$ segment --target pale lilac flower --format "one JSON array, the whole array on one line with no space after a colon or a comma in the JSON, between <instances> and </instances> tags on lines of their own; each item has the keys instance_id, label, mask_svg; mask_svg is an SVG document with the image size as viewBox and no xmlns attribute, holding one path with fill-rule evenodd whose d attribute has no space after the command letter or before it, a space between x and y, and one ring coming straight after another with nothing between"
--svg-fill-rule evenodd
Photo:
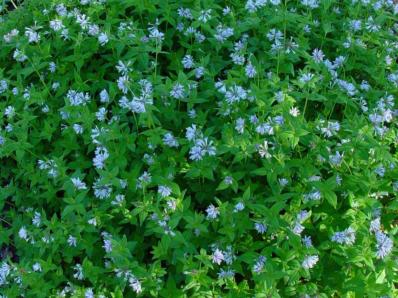
<instances>
[{"instance_id":1,"label":"pale lilac flower","mask_svg":"<svg viewBox=\"0 0 398 298\"><path fill-rule=\"evenodd\" d=\"M179 144L178 140L174 137L172 133L166 133L163 138L163 143L168 146L171 147L178 147L179 145Z\"/></svg>"},{"instance_id":2,"label":"pale lilac flower","mask_svg":"<svg viewBox=\"0 0 398 298\"><path fill-rule=\"evenodd\" d=\"M211 18L211 14L212 10L210 9L206 9L208 10L201 10L200 12L200 16L199 14L198 20L204 23L207 23Z\"/></svg>"},{"instance_id":3,"label":"pale lilac flower","mask_svg":"<svg viewBox=\"0 0 398 298\"><path fill-rule=\"evenodd\" d=\"M212 256L212 262L218 265L220 265L224 260L224 256L222 251L217 248L214 252Z\"/></svg>"},{"instance_id":4,"label":"pale lilac flower","mask_svg":"<svg viewBox=\"0 0 398 298\"><path fill-rule=\"evenodd\" d=\"M239 65L243 65L245 62L245 57L242 55L236 52L234 54L233 52L230 56L234 64Z\"/></svg>"},{"instance_id":5,"label":"pale lilac flower","mask_svg":"<svg viewBox=\"0 0 398 298\"><path fill-rule=\"evenodd\" d=\"M25 36L28 37L28 42L31 43L38 43L40 40L41 39L39 33L38 33L32 28L26 28L25 32Z\"/></svg>"},{"instance_id":6,"label":"pale lilac flower","mask_svg":"<svg viewBox=\"0 0 398 298\"><path fill-rule=\"evenodd\" d=\"M247 91L242 87L237 85L233 85L230 89L229 87L225 94L226 100L227 103L232 104L236 102L239 102L247 98Z\"/></svg>"},{"instance_id":7,"label":"pale lilac flower","mask_svg":"<svg viewBox=\"0 0 398 298\"><path fill-rule=\"evenodd\" d=\"M41 215L40 213L36 211L34 214L34 216L32 220L32 224L36 226L37 227L39 227L41 223Z\"/></svg>"},{"instance_id":8,"label":"pale lilac flower","mask_svg":"<svg viewBox=\"0 0 398 298\"><path fill-rule=\"evenodd\" d=\"M142 188L143 186L149 184L150 182L151 184L152 178L151 174L146 171L144 171L142 175L137 179L137 188Z\"/></svg>"},{"instance_id":9,"label":"pale lilac flower","mask_svg":"<svg viewBox=\"0 0 398 298\"><path fill-rule=\"evenodd\" d=\"M253 272L258 273L256 274L260 273L263 269L266 261L266 257L264 256L259 256L259 257L253 267Z\"/></svg>"},{"instance_id":10,"label":"pale lilac flower","mask_svg":"<svg viewBox=\"0 0 398 298\"><path fill-rule=\"evenodd\" d=\"M99 42L101 46L103 46L109 42L109 39L107 34L103 32L99 34L98 39Z\"/></svg>"},{"instance_id":11,"label":"pale lilac flower","mask_svg":"<svg viewBox=\"0 0 398 298\"><path fill-rule=\"evenodd\" d=\"M170 90L170 95L176 99L180 99L184 98L185 94L185 90L183 85L179 83L176 83L173 87L171 91Z\"/></svg>"},{"instance_id":12,"label":"pale lilac flower","mask_svg":"<svg viewBox=\"0 0 398 298\"><path fill-rule=\"evenodd\" d=\"M249 62L246 66L245 69L246 76L249 78L254 78L256 76L257 72L254 66Z\"/></svg>"},{"instance_id":13,"label":"pale lilac flower","mask_svg":"<svg viewBox=\"0 0 398 298\"><path fill-rule=\"evenodd\" d=\"M49 70L52 74L53 73L56 71L56 66L55 62L50 62L49 65Z\"/></svg>"},{"instance_id":14,"label":"pale lilac flower","mask_svg":"<svg viewBox=\"0 0 398 298\"><path fill-rule=\"evenodd\" d=\"M85 105L91 100L89 95L88 93L78 92L74 90L69 90L66 96L71 106L76 106Z\"/></svg>"},{"instance_id":15,"label":"pale lilac flower","mask_svg":"<svg viewBox=\"0 0 398 298\"><path fill-rule=\"evenodd\" d=\"M73 124L73 129L75 132L75 133L79 135L83 133L84 130L82 125L78 124Z\"/></svg>"},{"instance_id":16,"label":"pale lilac flower","mask_svg":"<svg viewBox=\"0 0 398 298\"><path fill-rule=\"evenodd\" d=\"M98 121L104 121L106 118L107 111L106 108L102 107L100 108L99 108L95 115L96 115Z\"/></svg>"},{"instance_id":17,"label":"pale lilac flower","mask_svg":"<svg viewBox=\"0 0 398 298\"><path fill-rule=\"evenodd\" d=\"M37 272L41 272L42 271L42 267L41 267L40 263L36 262L37 263L34 263L32 267L33 271Z\"/></svg>"},{"instance_id":18,"label":"pale lilac flower","mask_svg":"<svg viewBox=\"0 0 398 298\"><path fill-rule=\"evenodd\" d=\"M169 197L172 192L171 188L167 186L161 185L158 188L158 192L162 198Z\"/></svg>"},{"instance_id":19,"label":"pale lilac flower","mask_svg":"<svg viewBox=\"0 0 398 298\"><path fill-rule=\"evenodd\" d=\"M224 183L228 185L232 185L233 183L233 178L230 176L226 176L224 179Z\"/></svg>"},{"instance_id":20,"label":"pale lilac flower","mask_svg":"<svg viewBox=\"0 0 398 298\"><path fill-rule=\"evenodd\" d=\"M257 223L257 221L254 225L255 229L259 234L263 234L267 231L267 227L266 225L262 223Z\"/></svg>"},{"instance_id":21,"label":"pale lilac flower","mask_svg":"<svg viewBox=\"0 0 398 298\"><path fill-rule=\"evenodd\" d=\"M198 138L201 138L202 136L202 134L200 130L198 129L197 128L195 124L190 125L192 126L186 128L186 138L190 141L194 141Z\"/></svg>"},{"instance_id":22,"label":"pale lilac flower","mask_svg":"<svg viewBox=\"0 0 398 298\"><path fill-rule=\"evenodd\" d=\"M314 74L310 73L304 73L300 76L299 81L303 84L305 84L309 82L314 78Z\"/></svg>"},{"instance_id":23,"label":"pale lilac flower","mask_svg":"<svg viewBox=\"0 0 398 298\"><path fill-rule=\"evenodd\" d=\"M234 34L234 32L233 28L222 26L224 25L218 25L216 29L216 34L213 36L217 39L216 40L222 43L225 41Z\"/></svg>"},{"instance_id":24,"label":"pale lilac flower","mask_svg":"<svg viewBox=\"0 0 398 298\"><path fill-rule=\"evenodd\" d=\"M244 131L245 121L243 118L238 118L235 123L235 129L239 134L243 134Z\"/></svg>"},{"instance_id":25,"label":"pale lilac flower","mask_svg":"<svg viewBox=\"0 0 398 298\"><path fill-rule=\"evenodd\" d=\"M90 224L94 226L98 225L97 224L97 222L96 218L91 218L93 219L89 219L88 222Z\"/></svg>"},{"instance_id":26,"label":"pale lilac flower","mask_svg":"<svg viewBox=\"0 0 398 298\"><path fill-rule=\"evenodd\" d=\"M28 233L25 227L23 225L19 230L18 235L21 239L28 240Z\"/></svg>"},{"instance_id":27,"label":"pale lilac flower","mask_svg":"<svg viewBox=\"0 0 398 298\"><path fill-rule=\"evenodd\" d=\"M95 197L100 199L101 200L106 199L110 197L112 192L112 188L110 184L101 185L100 181L98 180L96 181L95 181L93 186L94 192Z\"/></svg>"},{"instance_id":28,"label":"pale lilac flower","mask_svg":"<svg viewBox=\"0 0 398 298\"><path fill-rule=\"evenodd\" d=\"M138 294L142 292L142 286L140 281L134 277L130 277L129 279L129 283L130 287L134 290L134 292Z\"/></svg>"},{"instance_id":29,"label":"pale lilac flower","mask_svg":"<svg viewBox=\"0 0 398 298\"><path fill-rule=\"evenodd\" d=\"M238 212L244 210L245 206L244 206L243 202L239 202L235 205L234 210L234 212Z\"/></svg>"},{"instance_id":30,"label":"pale lilac flower","mask_svg":"<svg viewBox=\"0 0 398 298\"><path fill-rule=\"evenodd\" d=\"M12 119L14 117L15 113L15 108L12 106L7 106L5 109L4 114L8 119ZM1 90L0 91L1 94ZM1 89L1 86L0 88Z\"/></svg>"},{"instance_id":31,"label":"pale lilac flower","mask_svg":"<svg viewBox=\"0 0 398 298\"><path fill-rule=\"evenodd\" d=\"M182 60L183 67L186 69L190 69L194 67L194 61L192 56L190 55L185 55Z\"/></svg>"},{"instance_id":32,"label":"pale lilac flower","mask_svg":"<svg viewBox=\"0 0 398 298\"><path fill-rule=\"evenodd\" d=\"M62 22L61 20L55 19L53 20L51 20L49 24L51 29L55 31L56 32L61 31L65 27Z\"/></svg>"},{"instance_id":33,"label":"pale lilac flower","mask_svg":"<svg viewBox=\"0 0 398 298\"><path fill-rule=\"evenodd\" d=\"M78 246L77 245L77 240L74 236L70 235L69 236L67 240L67 244L68 242L69 246L74 247Z\"/></svg>"},{"instance_id":34,"label":"pale lilac flower","mask_svg":"<svg viewBox=\"0 0 398 298\"><path fill-rule=\"evenodd\" d=\"M103 89L100 93L100 102L103 103L108 103L109 101L109 95L106 89Z\"/></svg>"},{"instance_id":35,"label":"pale lilac flower","mask_svg":"<svg viewBox=\"0 0 398 298\"><path fill-rule=\"evenodd\" d=\"M376 254L377 258L382 259L386 257L386 256L390 254L393 248L393 243L392 239L387 236L387 235L380 231L377 231L376 234L377 247L377 251Z\"/></svg>"},{"instance_id":36,"label":"pale lilac flower","mask_svg":"<svg viewBox=\"0 0 398 298\"><path fill-rule=\"evenodd\" d=\"M265 140L264 143L259 145L258 147L258 151L261 158L265 158L264 157L268 159L272 157L272 156L269 152L269 145L268 141Z\"/></svg>"},{"instance_id":37,"label":"pale lilac flower","mask_svg":"<svg viewBox=\"0 0 398 298\"><path fill-rule=\"evenodd\" d=\"M92 288L87 288L89 289L86 289L84 294L84 298L94 298L95 296L94 297L94 293L92 289Z\"/></svg>"},{"instance_id":38,"label":"pale lilac flower","mask_svg":"<svg viewBox=\"0 0 398 298\"><path fill-rule=\"evenodd\" d=\"M342 164L343 158L343 154L340 154L337 150L336 153L333 155L329 155L329 160L332 165L336 166L340 166L341 162Z\"/></svg>"},{"instance_id":39,"label":"pale lilac flower","mask_svg":"<svg viewBox=\"0 0 398 298\"><path fill-rule=\"evenodd\" d=\"M131 73L131 66L130 68L131 62L132 61L128 61L125 63L120 60L119 60L117 65L116 66L117 71L123 76L129 75L128 74L130 71Z\"/></svg>"},{"instance_id":40,"label":"pale lilac flower","mask_svg":"<svg viewBox=\"0 0 398 298\"><path fill-rule=\"evenodd\" d=\"M121 90L123 94L127 94L128 90L129 90L130 80L128 76L126 75L122 75L124 76L119 77L117 81L117 83L119 90Z\"/></svg>"},{"instance_id":41,"label":"pale lilac flower","mask_svg":"<svg viewBox=\"0 0 398 298\"><path fill-rule=\"evenodd\" d=\"M210 204L206 210L207 214L207 219L213 220L217 218L218 217L220 213L217 207L216 207L212 204Z\"/></svg>"},{"instance_id":42,"label":"pale lilac flower","mask_svg":"<svg viewBox=\"0 0 398 298\"><path fill-rule=\"evenodd\" d=\"M278 181L281 187L285 187L289 182L288 179L284 178L279 178Z\"/></svg>"},{"instance_id":43,"label":"pale lilac flower","mask_svg":"<svg viewBox=\"0 0 398 298\"><path fill-rule=\"evenodd\" d=\"M311 201L317 201L321 199L321 192L315 188L308 193L303 195L304 199L304 202Z\"/></svg>"},{"instance_id":44,"label":"pale lilac flower","mask_svg":"<svg viewBox=\"0 0 398 298\"><path fill-rule=\"evenodd\" d=\"M17 49L16 49L13 54L13 58L17 61L19 62L23 62L27 60L28 58L21 50Z\"/></svg>"},{"instance_id":45,"label":"pale lilac flower","mask_svg":"<svg viewBox=\"0 0 398 298\"><path fill-rule=\"evenodd\" d=\"M206 155L211 156L215 156L216 154L216 148L213 144L213 141L207 139L209 138L206 137L204 138L195 140L195 145L191 148L189 152L190 156L190 159L195 161L200 160Z\"/></svg>"},{"instance_id":46,"label":"pale lilac flower","mask_svg":"<svg viewBox=\"0 0 398 298\"><path fill-rule=\"evenodd\" d=\"M353 228L349 227L341 232L335 232L331 239L332 241L340 244L353 245L355 241L356 237L355 232Z\"/></svg>"},{"instance_id":47,"label":"pale lilac flower","mask_svg":"<svg viewBox=\"0 0 398 298\"><path fill-rule=\"evenodd\" d=\"M109 158L109 154L107 149L104 147L100 146L96 148L95 152L95 156L93 159L93 165L98 169L103 169L105 166L105 161Z\"/></svg>"},{"instance_id":48,"label":"pale lilac flower","mask_svg":"<svg viewBox=\"0 0 398 298\"><path fill-rule=\"evenodd\" d=\"M73 268L74 272L73 277L79 280L83 280L84 279L83 268L81 265L82 264L76 264Z\"/></svg>"},{"instance_id":49,"label":"pale lilac flower","mask_svg":"<svg viewBox=\"0 0 398 298\"><path fill-rule=\"evenodd\" d=\"M110 203L113 205L116 205L121 206L125 199L125 196L121 194L117 194L119 195L116 195L114 200Z\"/></svg>"},{"instance_id":50,"label":"pale lilac flower","mask_svg":"<svg viewBox=\"0 0 398 298\"><path fill-rule=\"evenodd\" d=\"M195 76L198 80L199 79L204 75L205 69L203 66L200 66L196 68L195 71Z\"/></svg>"},{"instance_id":51,"label":"pale lilac flower","mask_svg":"<svg viewBox=\"0 0 398 298\"><path fill-rule=\"evenodd\" d=\"M302 263L302 267L305 269L309 269L314 267L319 260L319 257L316 255L309 255L311 256L306 256Z\"/></svg>"},{"instance_id":52,"label":"pale lilac flower","mask_svg":"<svg viewBox=\"0 0 398 298\"><path fill-rule=\"evenodd\" d=\"M304 230L304 226L302 226L300 222L295 222L295 224L292 230L296 235L300 235Z\"/></svg>"},{"instance_id":53,"label":"pale lilac flower","mask_svg":"<svg viewBox=\"0 0 398 298\"><path fill-rule=\"evenodd\" d=\"M71 178L71 180L74 186L77 190L83 190L87 189L87 187L85 183L78 177L73 177L75 178Z\"/></svg>"},{"instance_id":54,"label":"pale lilac flower","mask_svg":"<svg viewBox=\"0 0 398 298\"><path fill-rule=\"evenodd\" d=\"M303 244L308 248L312 247L312 241L311 236L304 236L302 239Z\"/></svg>"},{"instance_id":55,"label":"pale lilac flower","mask_svg":"<svg viewBox=\"0 0 398 298\"><path fill-rule=\"evenodd\" d=\"M318 49L314 49L312 55L313 58L316 63L318 63L322 62L325 56L322 51L323 50Z\"/></svg>"},{"instance_id":56,"label":"pale lilac flower","mask_svg":"<svg viewBox=\"0 0 398 298\"><path fill-rule=\"evenodd\" d=\"M235 273L232 269L228 269L224 270L222 267L219 272L217 274L219 279L228 278L233 278L235 274Z\"/></svg>"}]
</instances>

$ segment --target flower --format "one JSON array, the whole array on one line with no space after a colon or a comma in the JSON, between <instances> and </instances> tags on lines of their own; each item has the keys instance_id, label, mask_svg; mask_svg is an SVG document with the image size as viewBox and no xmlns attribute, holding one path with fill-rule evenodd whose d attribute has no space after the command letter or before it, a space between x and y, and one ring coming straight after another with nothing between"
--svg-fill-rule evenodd
<instances>
[{"instance_id":1,"label":"flower","mask_svg":"<svg viewBox=\"0 0 398 298\"><path fill-rule=\"evenodd\" d=\"M248 78L254 78L256 76L257 72L254 66L249 62L246 66L245 69L245 73Z\"/></svg>"},{"instance_id":2,"label":"flower","mask_svg":"<svg viewBox=\"0 0 398 298\"><path fill-rule=\"evenodd\" d=\"M312 55L312 57L316 63L321 63L323 60L325 56L323 52L321 51L323 50L318 49L314 49Z\"/></svg>"},{"instance_id":3,"label":"flower","mask_svg":"<svg viewBox=\"0 0 398 298\"><path fill-rule=\"evenodd\" d=\"M211 156L215 156L216 154L216 148L213 144L213 141L207 139L209 138L205 137L205 138L195 140L195 145L189 150L190 158L191 159L195 161L201 160L206 155Z\"/></svg>"},{"instance_id":4,"label":"flower","mask_svg":"<svg viewBox=\"0 0 398 298\"><path fill-rule=\"evenodd\" d=\"M142 286L140 281L134 277L130 277L129 280L129 284L132 289L138 294L142 292Z\"/></svg>"},{"instance_id":5,"label":"flower","mask_svg":"<svg viewBox=\"0 0 398 298\"><path fill-rule=\"evenodd\" d=\"M83 280L84 279L83 268L81 264L76 264L73 268L74 272L73 277L79 280Z\"/></svg>"},{"instance_id":6,"label":"flower","mask_svg":"<svg viewBox=\"0 0 398 298\"><path fill-rule=\"evenodd\" d=\"M239 202L235 205L234 210L234 212L238 212L244 210L245 206L244 206L243 202Z\"/></svg>"},{"instance_id":7,"label":"flower","mask_svg":"<svg viewBox=\"0 0 398 298\"><path fill-rule=\"evenodd\" d=\"M28 240L28 234L26 229L23 225L19 230L18 235L21 239Z\"/></svg>"},{"instance_id":8,"label":"flower","mask_svg":"<svg viewBox=\"0 0 398 298\"><path fill-rule=\"evenodd\" d=\"M55 62L50 62L49 65L49 70L52 74L53 73L56 71L56 66Z\"/></svg>"},{"instance_id":9,"label":"flower","mask_svg":"<svg viewBox=\"0 0 398 298\"><path fill-rule=\"evenodd\" d=\"M160 185L158 188L158 192L162 198L166 197L170 195L172 191L171 192L171 188L168 187L163 185Z\"/></svg>"},{"instance_id":10,"label":"flower","mask_svg":"<svg viewBox=\"0 0 398 298\"><path fill-rule=\"evenodd\" d=\"M25 32L25 36L28 37L28 42L31 43L38 43L40 40L41 39L39 33L36 32L35 29L31 28L26 28Z\"/></svg>"},{"instance_id":11,"label":"flower","mask_svg":"<svg viewBox=\"0 0 398 298\"><path fill-rule=\"evenodd\" d=\"M236 102L239 102L247 98L247 91L242 87L237 85L233 85L230 89L229 87L225 94L226 101L228 104L232 104Z\"/></svg>"},{"instance_id":12,"label":"flower","mask_svg":"<svg viewBox=\"0 0 398 298\"><path fill-rule=\"evenodd\" d=\"M96 148L95 152L95 156L93 159L93 165L98 169L103 169L105 166L105 161L109 158L109 154L107 149L105 147L101 146L100 146Z\"/></svg>"},{"instance_id":13,"label":"flower","mask_svg":"<svg viewBox=\"0 0 398 298\"><path fill-rule=\"evenodd\" d=\"M255 223L254 226L256 231L260 234L264 234L267 230L267 226L265 224L261 223Z\"/></svg>"},{"instance_id":14,"label":"flower","mask_svg":"<svg viewBox=\"0 0 398 298\"><path fill-rule=\"evenodd\" d=\"M77 190L83 190L87 189L87 188L86 184L82 181L81 180L79 177L73 177L75 178L71 178L71 180L74 186Z\"/></svg>"},{"instance_id":15,"label":"flower","mask_svg":"<svg viewBox=\"0 0 398 298\"><path fill-rule=\"evenodd\" d=\"M256 274L260 273L263 269L266 261L266 257L264 256L259 256L259 257L253 267L253 272L258 273Z\"/></svg>"},{"instance_id":16,"label":"flower","mask_svg":"<svg viewBox=\"0 0 398 298\"><path fill-rule=\"evenodd\" d=\"M222 43L225 41L234 34L234 32L233 28L227 27L222 26L224 25L218 25L216 29L216 34L213 36L217 39L216 40Z\"/></svg>"},{"instance_id":17,"label":"flower","mask_svg":"<svg viewBox=\"0 0 398 298\"><path fill-rule=\"evenodd\" d=\"M305 257L302 263L302 267L305 269L309 269L314 267L319 260L319 257L316 255L310 255Z\"/></svg>"},{"instance_id":18,"label":"flower","mask_svg":"<svg viewBox=\"0 0 398 298\"><path fill-rule=\"evenodd\" d=\"M55 19L53 20L51 20L49 24L50 28L56 32L61 31L65 27L62 22L61 20Z\"/></svg>"},{"instance_id":19,"label":"flower","mask_svg":"<svg viewBox=\"0 0 398 298\"><path fill-rule=\"evenodd\" d=\"M95 197L101 199L101 200L106 199L110 197L112 192L112 188L110 184L108 184L102 185L99 180L96 180L93 185L94 193Z\"/></svg>"},{"instance_id":20,"label":"flower","mask_svg":"<svg viewBox=\"0 0 398 298\"><path fill-rule=\"evenodd\" d=\"M268 159L272 157L272 156L269 152L269 148L268 141L265 140L264 143L258 146L258 151L260 155L261 158L265 158L264 157Z\"/></svg>"},{"instance_id":21,"label":"flower","mask_svg":"<svg viewBox=\"0 0 398 298\"><path fill-rule=\"evenodd\" d=\"M191 55L185 55L182 60L183 67L186 69L189 69L194 67L194 63L193 58Z\"/></svg>"},{"instance_id":22,"label":"flower","mask_svg":"<svg viewBox=\"0 0 398 298\"><path fill-rule=\"evenodd\" d=\"M218 217L220 213L217 207L216 207L212 204L210 204L206 210L207 214L207 219L213 220L217 218Z\"/></svg>"},{"instance_id":23,"label":"flower","mask_svg":"<svg viewBox=\"0 0 398 298\"><path fill-rule=\"evenodd\" d=\"M312 241L311 236L304 236L302 239L303 244L308 248L312 247Z\"/></svg>"},{"instance_id":24,"label":"flower","mask_svg":"<svg viewBox=\"0 0 398 298\"><path fill-rule=\"evenodd\" d=\"M179 145L178 140L174 137L172 133L166 133L163 138L163 143L169 147L178 147Z\"/></svg>"},{"instance_id":25,"label":"flower","mask_svg":"<svg viewBox=\"0 0 398 298\"><path fill-rule=\"evenodd\" d=\"M380 231L376 231L377 250L376 254L377 258L382 259L383 259L390 254L393 248L393 243L392 239L387 236L387 235Z\"/></svg>"},{"instance_id":26,"label":"flower","mask_svg":"<svg viewBox=\"0 0 398 298\"><path fill-rule=\"evenodd\" d=\"M289 110L289 114L294 117L296 117L300 115L300 112L298 108L297 107L293 107Z\"/></svg>"},{"instance_id":27,"label":"flower","mask_svg":"<svg viewBox=\"0 0 398 298\"><path fill-rule=\"evenodd\" d=\"M183 85L179 83L176 83L173 87L171 91L170 90L170 95L176 99L180 99L184 98L185 94L185 90Z\"/></svg>"},{"instance_id":28,"label":"flower","mask_svg":"<svg viewBox=\"0 0 398 298\"><path fill-rule=\"evenodd\" d=\"M109 39L107 34L105 33L100 33L98 37L98 40L101 46L103 46L108 43Z\"/></svg>"},{"instance_id":29,"label":"flower","mask_svg":"<svg viewBox=\"0 0 398 298\"><path fill-rule=\"evenodd\" d=\"M353 228L350 227L345 230L340 232L338 232L334 233L331 240L334 242L341 244L352 245L354 244L356 236L355 235L355 230L354 232Z\"/></svg>"},{"instance_id":30,"label":"flower","mask_svg":"<svg viewBox=\"0 0 398 298\"><path fill-rule=\"evenodd\" d=\"M37 263L34 263L32 267L33 271L37 272L41 272L42 271L42 267L41 267L40 263L36 262Z\"/></svg>"},{"instance_id":31,"label":"flower","mask_svg":"<svg viewBox=\"0 0 398 298\"><path fill-rule=\"evenodd\" d=\"M122 75L124 76L119 77L117 81L118 88L122 91L123 94L125 94L127 93L129 89L130 81L129 77L126 75Z\"/></svg>"},{"instance_id":32,"label":"flower","mask_svg":"<svg viewBox=\"0 0 398 298\"><path fill-rule=\"evenodd\" d=\"M68 242L69 246L74 247L78 246L77 245L77 239L71 235L70 234L67 240L67 244Z\"/></svg>"},{"instance_id":33,"label":"flower","mask_svg":"<svg viewBox=\"0 0 398 298\"><path fill-rule=\"evenodd\" d=\"M36 226L37 227L39 227L41 223L41 215L40 213L36 211L34 214L34 216L32 220L32 224Z\"/></svg>"},{"instance_id":34,"label":"flower","mask_svg":"<svg viewBox=\"0 0 398 298\"><path fill-rule=\"evenodd\" d=\"M69 90L66 96L66 97L69 102L71 106L76 106L85 105L91 100L89 95L88 93L78 92L74 90Z\"/></svg>"},{"instance_id":35,"label":"flower","mask_svg":"<svg viewBox=\"0 0 398 298\"><path fill-rule=\"evenodd\" d=\"M212 256L212 262L218 265L220 265L223 260L224 262L224 256L222 251L217 248L214 252Z\"/></svg>"}]
</instances>

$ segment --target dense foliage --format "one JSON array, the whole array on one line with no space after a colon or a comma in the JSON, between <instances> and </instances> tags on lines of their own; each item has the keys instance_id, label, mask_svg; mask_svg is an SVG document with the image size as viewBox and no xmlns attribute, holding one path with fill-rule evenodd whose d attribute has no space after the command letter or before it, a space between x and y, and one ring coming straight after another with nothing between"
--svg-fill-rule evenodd
<instances>
[{"instance_id":1,"label":"dense foliage","mask_svg":"<svg viewBox=\"0 0 398 298\"><path fill-rule=\"evenodd\" d=\"M396 242L398 230L398 139L396 98L398 94L398 5L390 0L300 0L196 1L135 0L26 0L21 6L9 12L18 2L3 1L0 28L0 252L0 297L397 297L398 270Z\"/></svg>"}]
</instances>

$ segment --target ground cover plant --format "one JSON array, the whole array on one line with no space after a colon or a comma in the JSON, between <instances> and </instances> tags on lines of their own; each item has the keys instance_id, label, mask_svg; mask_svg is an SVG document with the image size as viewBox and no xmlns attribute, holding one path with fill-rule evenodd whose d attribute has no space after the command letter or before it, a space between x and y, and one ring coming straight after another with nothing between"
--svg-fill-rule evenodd
<instances>
[{"instance_id":1,"label":"ground cover plant","mask_svg":"<svg viewBox=\"0 0 398 298\"><path fill-rule=\"evenodd\" d=\"M398 263L396 244L398 228L397 110L398 82L398 5L390 0L302 0L194 1L134 0L27 0L22 3L2 0L0 33L0 297L382 297L397 297Z\"/></svg>"}]
</instances>

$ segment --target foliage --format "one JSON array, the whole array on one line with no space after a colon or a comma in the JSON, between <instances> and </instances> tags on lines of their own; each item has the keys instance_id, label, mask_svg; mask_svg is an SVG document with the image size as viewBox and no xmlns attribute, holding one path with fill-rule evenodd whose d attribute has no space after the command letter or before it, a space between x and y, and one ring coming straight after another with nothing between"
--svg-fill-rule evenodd
<instances>
[{"instance_id":1,"label":"foliage","mask_svg":"<svg viewBox=\"0 0 398 298\"><path fill-rule=\"evenodd\" d=\"M27 0L15 10L4 0L0 31L0 188L1 230L0 297L374 297L397 297L398 265L396 256L398 172L397 165L398 5L390 0L361 0L339 1L321 0L175 1L151 0Z\"/></svg>"}]
</instances>

